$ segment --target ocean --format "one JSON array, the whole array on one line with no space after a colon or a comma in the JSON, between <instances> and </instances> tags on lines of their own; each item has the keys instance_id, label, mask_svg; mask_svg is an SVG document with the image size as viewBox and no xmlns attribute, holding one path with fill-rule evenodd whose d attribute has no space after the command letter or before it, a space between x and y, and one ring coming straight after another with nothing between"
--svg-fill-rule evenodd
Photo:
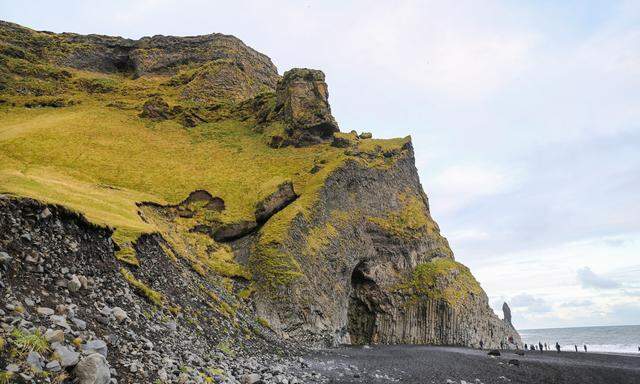
<instances>
[{"instance_id":1,"label":"ocean","mask_svg":"<svg viewBox=\"0 0 640 384\"><path fill-rule=\"evenodd\" d=\"M555 350L555 343L559 342L562 351L575 351L574 345L578 345L578 351L583 352L583 345L586 344L589 352L623 353L636 354L640 356L640 325L633 325L629 326L602 326L563 328L534 329L518 330L524 343L537 345L540 342L549 344L549 350Z\"/></svg>"}]
</instances>

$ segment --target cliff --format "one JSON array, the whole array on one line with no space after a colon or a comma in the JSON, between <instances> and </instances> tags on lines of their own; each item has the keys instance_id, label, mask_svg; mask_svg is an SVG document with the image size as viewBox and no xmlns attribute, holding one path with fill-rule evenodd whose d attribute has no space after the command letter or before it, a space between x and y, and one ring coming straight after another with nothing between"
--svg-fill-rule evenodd
<instances>
[{"instance_id":1,"label":"cliff","mask_svg":"<svg viewBox=\"0 0 640 384\"><path fill-rule=\"evenodd\" d=\"M467 267L457 262L430 213L428 200L419 182L410 138L379 140L368 134L342 133L330 110L328 88L322 71L293 68L280 77L270 59L231 36L217 34L193 37L157 36L135 40L95 35L57 34L36 31L0 21L0 194L0 251L4 265L2 289L8 305L1 317L0 345L12 347L0 359L11 361L21 353L19 332L44 335L64 320L64 333L39 354L47 363L67 351L93 351L97 339L116 351L105 359L126 381L180 379L172 367L182 364L195 376L225 375L229 381L251 372L253 364L242 359L271 351L286 353L293 339L307 345L390 343L421 343L497 347L508 340L522 344L509 319L502 321L489 308L486 295ZM149 340L171 364L140 347ZM211 360L224 367L217 374L207 368ZM64 367L71 373L78 362Z\"/></svg>"}]
</instances>

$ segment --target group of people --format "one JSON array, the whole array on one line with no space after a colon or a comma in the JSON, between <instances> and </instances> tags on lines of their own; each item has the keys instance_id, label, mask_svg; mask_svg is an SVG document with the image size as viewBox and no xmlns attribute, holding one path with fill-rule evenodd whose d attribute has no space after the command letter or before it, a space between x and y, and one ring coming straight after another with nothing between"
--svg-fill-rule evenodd
<instances>
[{"instance_id":1,"label":"group of people","mask_svg":"<svg viewBox=\"0 0 640 384\"><path fill-rule=\"evenodd\" d=\"M549 351L549 347L547 343L542 344L544 343L539 342L537 346L537 348L535 344L527 345L529 344L524 344L524 349L533 351L538 350L542 352L546 350ZM561 352L561 347L560 345L557 341L555 344L555 348L558 354ZM586 344L583 345L584 352L588 352L588 349ZM575 351L576 352L578 352L578 344L574 345Z\"/></svg>"}]
</instances>

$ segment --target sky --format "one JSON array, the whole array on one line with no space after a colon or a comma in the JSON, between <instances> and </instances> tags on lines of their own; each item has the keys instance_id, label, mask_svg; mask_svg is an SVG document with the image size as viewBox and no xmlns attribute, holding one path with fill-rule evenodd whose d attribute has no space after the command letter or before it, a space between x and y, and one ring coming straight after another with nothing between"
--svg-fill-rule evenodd
<instances>
[{"instance_id":1,"label":"sky","mask_svg":"<svg viewBox=\"0 0 640 384\"><path fill-rule=\"evenodd\" d=\"M326 72L332 110L343 131L371 131L376 138L412 135L421 182L430 199L431 212L451 244L457 260L469 266L489 296L490 304L499 314L503 300L511 304L515 326L520 329L577 326L640 324L640 1L401 1L237 1L151 0L129 1L0 1L0 18L43 31L109 34L132 38L150 35L194 35L218 32L234 35L272 59L281 74L292 67L316 68Z\"/></svg>"}]
</instances>

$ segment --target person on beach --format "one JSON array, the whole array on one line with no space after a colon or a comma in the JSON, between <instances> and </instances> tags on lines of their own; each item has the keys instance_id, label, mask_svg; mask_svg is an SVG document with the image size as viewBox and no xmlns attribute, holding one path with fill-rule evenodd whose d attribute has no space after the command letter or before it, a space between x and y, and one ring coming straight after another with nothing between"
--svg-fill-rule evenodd
<instances>
[{"instance_id":1,"label":"person on beach","mask_svg":"<svg viewBox=\"0 0 640 384\"><path fill-rule=\"evenodd\" d=\"M525 351L528 350L528 344L525 343L524 345L524 349ZM640 351L640 345L639 347L639 353Z\"/></svg>"},{"instance_id":2,"label":"person on beach","mask_svg":"<svg viewBox=\"0 0 640 384\"><path fill-rule=\"evenodd\" d=\"M543 345L540 341L539 343L539 350L542 354L543 352Z\"/></svg>"},{"instance_id":3,"label":"person on beach","mask_svg":"<svg viewBox=\"0 0 640 384\"><path fill-rule=\"evenodd\" d=\"M555 346L558 354L559 353L560 353L561 348L558 342L557 341Z\"/></svg>"},{"instance_id":4,"label":"person on beach","mask_svg":"<svg viewBox=\"0 0 640 384\"><path fill-rule=\"evenodd\" d=\"M587 348L586 344L583 345L585 353L587 352Z\"/></svg>"},{"instance_id":5,"label":"person on beach","mask_svg":"<svg viewBox=\"0 0 640 384\"><path fill-rule=\"evenodd\" d=\"M479 345L480 343L480 349L483 350L484 344L483 340L480 340Z\"/></svg>"},{"instance_id":6,"label":"person on beach","mask_svg":"<svg viewBox=\"0 0 640 384\"><path fill-rule=\"evenodd\" d=\"M578 349L577 345L574 345L575 349L575 352L578 352Z\"/></svg>"},{"instance_id":7,"label":"person on beach","mask_svg":"<svg viewBox=\"0 0 640 384\"><path fill-rule=\"evenodd\" d=\"M544 346L545 350L549 351L548 350L548 345L545 341Z\"/></svg>"}]
</instances>

